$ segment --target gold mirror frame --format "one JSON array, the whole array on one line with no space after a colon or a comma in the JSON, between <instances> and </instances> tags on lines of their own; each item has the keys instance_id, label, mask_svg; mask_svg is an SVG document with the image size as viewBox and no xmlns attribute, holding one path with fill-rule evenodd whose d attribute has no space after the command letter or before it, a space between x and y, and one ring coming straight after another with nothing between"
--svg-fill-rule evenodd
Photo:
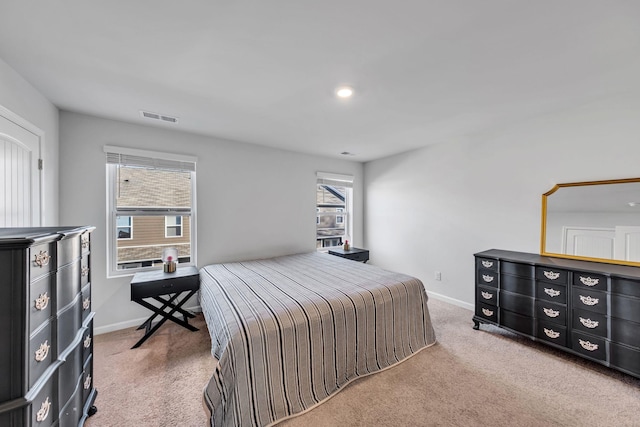
<instances>
[{"instance_id":1,"label":"gold mirror frame","mask_svg":"<svg viewBox=\"0 0 640 427\"><path fill-rule=\"evenodd\" d=\"M541 235L541 240L540 255L559 258L572 259L622 265L635 266L640 266L640 262L622 260L610 258L602 258L590 257L549 252L546 251L547 212L548 198L550 196L560 189L567 187L577 187L633 183L640 183L640 178L630 178L626 179L608 180L556 184L552 189L542 195Z\"/></svg>"}]
</instances>

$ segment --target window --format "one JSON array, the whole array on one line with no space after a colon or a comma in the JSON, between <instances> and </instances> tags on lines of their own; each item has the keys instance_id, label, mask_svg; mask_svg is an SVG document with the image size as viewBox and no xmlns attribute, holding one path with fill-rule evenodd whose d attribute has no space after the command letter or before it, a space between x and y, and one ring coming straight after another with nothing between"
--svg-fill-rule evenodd
<instances>
[{"instance_id":1,"label":"window","mask_svg":"<svg viewBox=\"0 0 640 427\"><path fill-rule=\"evenodd\" d=\"M195 264L195 176L195 157L169 154L109 146L104 146L107 155L108 223L109 232L107 257L109 277L161 267L163 250L169 247L178 249L178 262Z\"/></svg>"},{"instance_id":2,"label":"window","mask_svg":"<svg viewBox=\"0 0 640 427\"><path fill-rule=\"evenodd\" d=\"M352 195L353 177L344 175L333 174L318 172L316 191L316 246L319 251L331 247L341 246L345 240L351 240L352 220Z\"/></svg>"}]
</instances>

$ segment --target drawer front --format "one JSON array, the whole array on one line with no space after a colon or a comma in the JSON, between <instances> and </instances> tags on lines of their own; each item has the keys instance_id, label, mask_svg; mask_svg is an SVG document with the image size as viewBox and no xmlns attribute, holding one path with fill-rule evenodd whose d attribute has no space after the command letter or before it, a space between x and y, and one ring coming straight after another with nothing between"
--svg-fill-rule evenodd
<instances>
[{"instance_id":1,"label":"drawer front","mask_svg":"<svg viewBox=\"0 0 640 427\"><path fill-rule=\"evenodd\" d=\"M535 281L532 279L528 279L520 277L503 274L500 281L500 289L515 293L522 294L520 295L535 296Z\"/></svg>"},{"instance_id":2,"label":"drawer front","mask_svg":"<svg viewBox=\"0 0 640 427\"><path fill-rule=\"evenodd\" d=\"M590 289L594 289L603 291L607 290L607 276L592 273L574 272L573 275L573 283L575 286Z\"/></svg>"},{"instance_id":3,"label":"drawer front","mask_svg":"<svg viewBox=\"0 0 640 427\"><path fill-rule=\"evenodd\" d=\"M605 339L602 338L576 332L573 332L571 336L571 347L573 350L591 358L599 360L605 360L606 356L606 344Z\"/></svg>"},{"instance_id":4,"label":"drawer front","mask_svg":"<svg viewBox=\"0 0 640 427\"><path fill-rule=\"evenodd\" d=\"M80 243L79 236L75 235L75 236L64 239L57 242L58 263L58 267L64 266L75 261L80 257L81 253Z\"/></svg>"},{"instance_id":5,"label":"drawer front","mask_svg":"<svg viewBox=\"0 0 640 427\"><path fill-rule=\"evenodd\" d=\"M36 397L33 400L31 414L31 425L39 427L48 427L52 425L57 421L59 409L57 394L54 380L57 374L53 374L48 380Z\"/></svg>"},{"instance_id":6,"label":"drawer front","mask_svg":"<svg viewBox=\"0 0 640 427\"><path fill-rule=\"evenodd\" d=\"M535 274L536 279L547 282L557 284L566 285L568 282L568 273L567 271L549 267L537 266Z\"/></svg>"},{"instance_id":7,"label":"drawer front","mask_svg":"<svg viewBox=\"0 0 640 427\"><path fill-rule=\"evenodd\" d=\"M501 273L505 274L509 274L522 277L529 278L535 278L535 269L533 265L524 264L504 261L500 265Z\"/></svg>"},{"instance_id":8,"label":"drawer front","mask_svg":"<svg viewBox=\"0 0 640 427\"><path fill-rule=\"evenodd\" d=\"M82 313L81 310L81 302L80 295L78 295L74 303L58 314L57 330L58 336L58 354L62 353L74 340L81 326Z\"/></svg>"},{"instance_id":9,"label":"drawer front","mask_svg":"<svg viewBox=\"0 0 640 427\"><path fill-rule=\"evenodd\" d=\"M60 413L59 422L58 427L78 427L78 423L82 417L83 408L82 403L83 392L82 392L81 377L74 387L74 393L71 395L66 404L62 409Z\"/></svg>"},{"instance_id":10,"label":"drawer front","mask_svg":"<svg viewBox=\"0 0 640 427\"><path fill-rule=\"evenodd\" d=\"M53 258L54 252L52 243L44 243L30 248L29 255L30 277L32 281L36 278L48 273L55 269L55 259Z\"/></svg>"},{"instance_id":11,"label":"drawer front","mask_svg":"<svg viewBox=\"0 0 640 427\"><path fill-rule=\"evenodd\" d=\"M496 259L486 258L482 258L478 257L477 259L476 257L476 270L485 269L490 270L496 272L498 271L498 262Z\"/></svg>"},{"instance_id":12,"label":"drawer front","mask_svg":"<svg viewBox=\"0 0 640 427\"><path fill-rule=\"evenodd\" d=\"M543 301L536 301L536 316L537 318L547 322L551 322L560 325L566 326L566 321L567 315L566 310L566 306L562 305L554 304L549 302Z\"/></svg>"},{"instance_id":13,"label":"drawer front","mask_svg":"<svg viewBox=\"0 0 640 427\"><path fill-rule=\"evenodd\" d=\"M533 318L525 316L505 310L500 309L500 324L503 326L514 330L530 336L534 336L534 323Z\"/></svg>"},{"instance_id":14,"label":"drawer front","mask_svg":"<svg viewBox=\"0 0 640 427\"><path fill-rule=\"evenodd\" d=\"M477 316L496 323L498 322L498 309L494 306L486 304L480 303L476 303L476 309L475 314Z\"/></svg>"},{"instance_id":15,"label":"drawer front","mask_svg":"<svg viewBox=\"0 0 640 427\"><path fill-rule=\"evenodd\" d=\"M580 330L592 334L604 337L607 337L607 318L605 315L583 310L579 310L575 309L573 312L572 321L572 326L574 330Z\"/></svg>"},{"instance_id":16,"label":"drawer front","mask_svg":"<svg viewBox=\"0 0 640 427\"><path fill-rule=\"evenodd\" d=\"M498 294L498 290L495 288L477 286L477 302L488 304L493 306L497 305Z\"/></svg>"},{"instance_id":17,"label":"drawer front","mask_svg":"<svg viewBox=\"0 0 640 427\"><path fill-rule=\"evenodd\" d=\"M132 298L143 298L162 295L190 290L198 289L199 285L199 276L186 276L169 280L165 280L149 282L131 283L131 288Z\"/></svg>"},{"instance_id":18,"label":"drawer front","mask_svg":"<svg viewBox=\"0 0 640 427\"><path fill-rule=\"evenodd\" d=\"M78 384L82 373L82 342L80 342L65 357L66 361L59 367L59 398L60 402L67 402L76 390Z\"/></svg>"},{"instance_id":19,"label":"drawer front","mask_svg":"<svg viewBox=\"0 0 640 427\"><path fill-rule=\"evenodd\" d=\"M32 332L51 317L53 304L53 288L52 286L55 275L49 275L31 283L30 287L29 318L30 332Z\"/></svg>"},{"instance_id":20,"label":"drawer front","mask_svg":"<svg viewBox=\"0 0 640 427\"><path fill-rule=\"evenodd\" d=\"M539 299L561 304L567 304L567 290L566 286L556 284L552 284L544 282L536 282L536 298Z\"/></svg>"},{"instance_id":21,"label":"drawer front","mask_svg":"<svg viewBox=\"0 0 640 427\"><path fill-rule=\"evenodd\" d=\"M73 300L79 293L81 288L80 285L80 263L79 260L74 263L66 266L58 270L56 284L57 282L57 307L58 311L64 308L73 301Z\"/></svg>"},{"instance_id":22,"label":"drawer front","mask_svg":"<svg viewBox=\"0 0 640 427\"><path fill-rule=\"evenodd\" d=\"M611 292L613 293L640 298L640 281L615 277L611 277Z\"/></svg>"},{"instance_id":23,"label":"drawer front","mask_svg":"<svg viewBox=\"0 0 640 427\"><path fill-rule=\"evenodd\" d=\"M606 293L582 288L577 288L572 289L572 296L573 308L582 309L602 314L607 314L607 304Z\"/></svg>"},{"instance_id":24,"label":"drawer front","mask_svg":"<svg viewBox=\"0 0 640 427\"><path fill-rule=\"evenodd\" d=\"M640 323L637 323L619 319L611 318L611 340L615 342L635 347L640 350Z\"/></svg>"},{"instance_id":25,"label":"drawer front","mask_svg":"<svg viewBox=\"0 0 640 427\"><path fill-rule=\"evenodd\" d=\"M91 355L86 362L83 369L82 386L82 404L84 408L84 406L88 400L90 395L93 388L93 360Z\"/></svg>"},{"instance_id":26,"label":"drawer front","mask_svg":"<svg viewBox=\"0 0 640 427\"><path fill-rule=\"evenodd\" d=\"M613 343L610 343L610 363L611 365L633 373L637 376L640 376L640 350L631 348Z\"/></svg>"},{"instance_id":27,"label":"drawer front","mask_svg":"<svg viewBox=\"0 0 640 427\"><path fill-rule=\"evenodd\" d=\"M81 266L81 287L83 287L87 285L90 281L91 272L90 269L90 255L87 254L82 257Z\"/></svg>"},{"instance_id":28,"label":"drawer front","mask_svg":"<svg viewBox=\"0 0 640 427\"><path fill-rule=\"evenodd\" d=\"M85 232L81 234L80 239L80 243L82 255L90 252L91 240L91 236L90 232Z\"/></svg>"},{"instance_id":29,"label":"drawer front","mask_svg":"<svg viewBox=\"0 0 640 427\"><path fill-rule=\"evenodd\" d=\"M29 363L29 388L33 387L36 382L50 365L56 356L55 354L52 336L52 326L48 321L46 325L30 338L29 345L29 353L28 357Z\"/></svg>"},{"instance_id":30,"label":"drawer front","mask_svg":"<svg viewBox=\"0 0 640 427\"><path fill-rule=\"evenodd\" d=\"M93 325L92 320L87 329L84 331L81 346L82 344L82 360L83 364L86 363L89 358L92 354L93 350Z\"/></svg>"},{"instance_id":31,"label":"drawer front","mask_svg":"<svg viewBox=\"0 0 640 427\"><path fill-rule=\"evenodd\" d=\"M613 294L611 296L611 316L614 317L640 323L640 298L627 297L619 295Z\"/></svg>"},{"instance_id":32,"label":"drawer front","mask_svg":"<svg viewBox=\"0 0 640 427\"><path fill-rule=\"evenodd\" d=\"M347 257L348 259L361 262L366 261L369 259L369 253L367 252L357 252L359 253L349 254Z\"/></svg>"},{"instance_id":33,"label":"drawer front","mask_svg":"<svg viewBox=\"0 0 640 427\"><path fill-rule=\"evenodd\" d=\"M534 299L530 297L503 291L500 291L499 298L500 296L500 308L526 316L530 317L534 317Z\"/></svg>"},{"instance_id":34,"label":"drawer front","mask_svg":"<svg viewBox=\"0 0 640 427\"><path fill-rule=\"evenodd\" d=\"M91 287L92 286L88 285L83 288L81 292L82 296L81 295L82 303L82 321L84 322L87 318L91 311L92 304L91 303Z\"/></svg>"},{"instance_id":35,"label":"drawer front","mask_svg":"<svg viewBox=\"0 0 640 427\"><path fill-rule=\"evenodd\" d=\"M538 324L536 337L549 342L565 347L567 346L567 328L563 326L556 324L547 322L539 321Z\"/></svg>"},{"instance_id":36,"label":"drawer front","mask_svg":"<svg viewBox=\"0 0 640 427\"><path fill-rule=\"evenodd\" d=\"M498 286L498 273L494 271L488 270L478 270L476 274L476 283L479 285L489 286L496 287Z\"/></svg>"}]
</instances>

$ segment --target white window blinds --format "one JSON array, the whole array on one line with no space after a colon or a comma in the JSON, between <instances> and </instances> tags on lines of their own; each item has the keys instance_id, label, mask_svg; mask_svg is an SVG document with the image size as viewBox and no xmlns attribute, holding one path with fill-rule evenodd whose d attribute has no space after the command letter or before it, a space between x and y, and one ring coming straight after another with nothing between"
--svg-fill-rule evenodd
<instances>
[{"instance_id":1,"label":"white window blinds","mask_svg":"<svg viewBox=\"0 0 640 427\"><path fill-rule=\"evenodd\" d=\"M176 154L164 153L113 146L104 146L104 151L106 154L106 160L107 164L116 164L124 166L139 167L185 172L192 172L196 170L196 157Z\"/></svg>"},{"instance_id":2,"label":"white window blinds","mask_svg":"<svg viewBox=\"0 0 640 427\"><path fill-rule=\"evenodd\" d=\"M353 176L349 175L345 175L332 173L322 172L317 172L317 184L324 185L336 186L348 188L353 188Z\"/></svg>"}]
</instances>

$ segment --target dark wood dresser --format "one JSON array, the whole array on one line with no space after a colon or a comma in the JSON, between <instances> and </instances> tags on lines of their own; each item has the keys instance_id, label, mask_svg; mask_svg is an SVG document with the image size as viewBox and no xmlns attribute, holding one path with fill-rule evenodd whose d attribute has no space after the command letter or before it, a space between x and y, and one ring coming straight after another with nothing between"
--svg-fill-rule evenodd
<instances>
[{"instance_id":1,"label":"dark wood dresser","mask_svg":"<svg viewBox=\"0 0 640 427\"><path fill-rule=\"evenodd\" d=\"M475 254L476 298L474 322L477 330L480 323L493 324L552 346L616 369L636 377L640 377L640 268L628 266L546 257L534 254L497 250L489 250Z\"/></svg>"},{"instance_id":2,"label":"dark wood dresser","mask_svg":"<svg viewBox=\"0 0 640 427\"><path fill-rule=\"evenodd\" d=\"M87 417L96 411L94 404L97 392L93 386L93 313L91 309L91 233L95 227L70 227L5 228L0 231L0 426L76 427L83 425Z\"/></svg>"}]
</instances>

